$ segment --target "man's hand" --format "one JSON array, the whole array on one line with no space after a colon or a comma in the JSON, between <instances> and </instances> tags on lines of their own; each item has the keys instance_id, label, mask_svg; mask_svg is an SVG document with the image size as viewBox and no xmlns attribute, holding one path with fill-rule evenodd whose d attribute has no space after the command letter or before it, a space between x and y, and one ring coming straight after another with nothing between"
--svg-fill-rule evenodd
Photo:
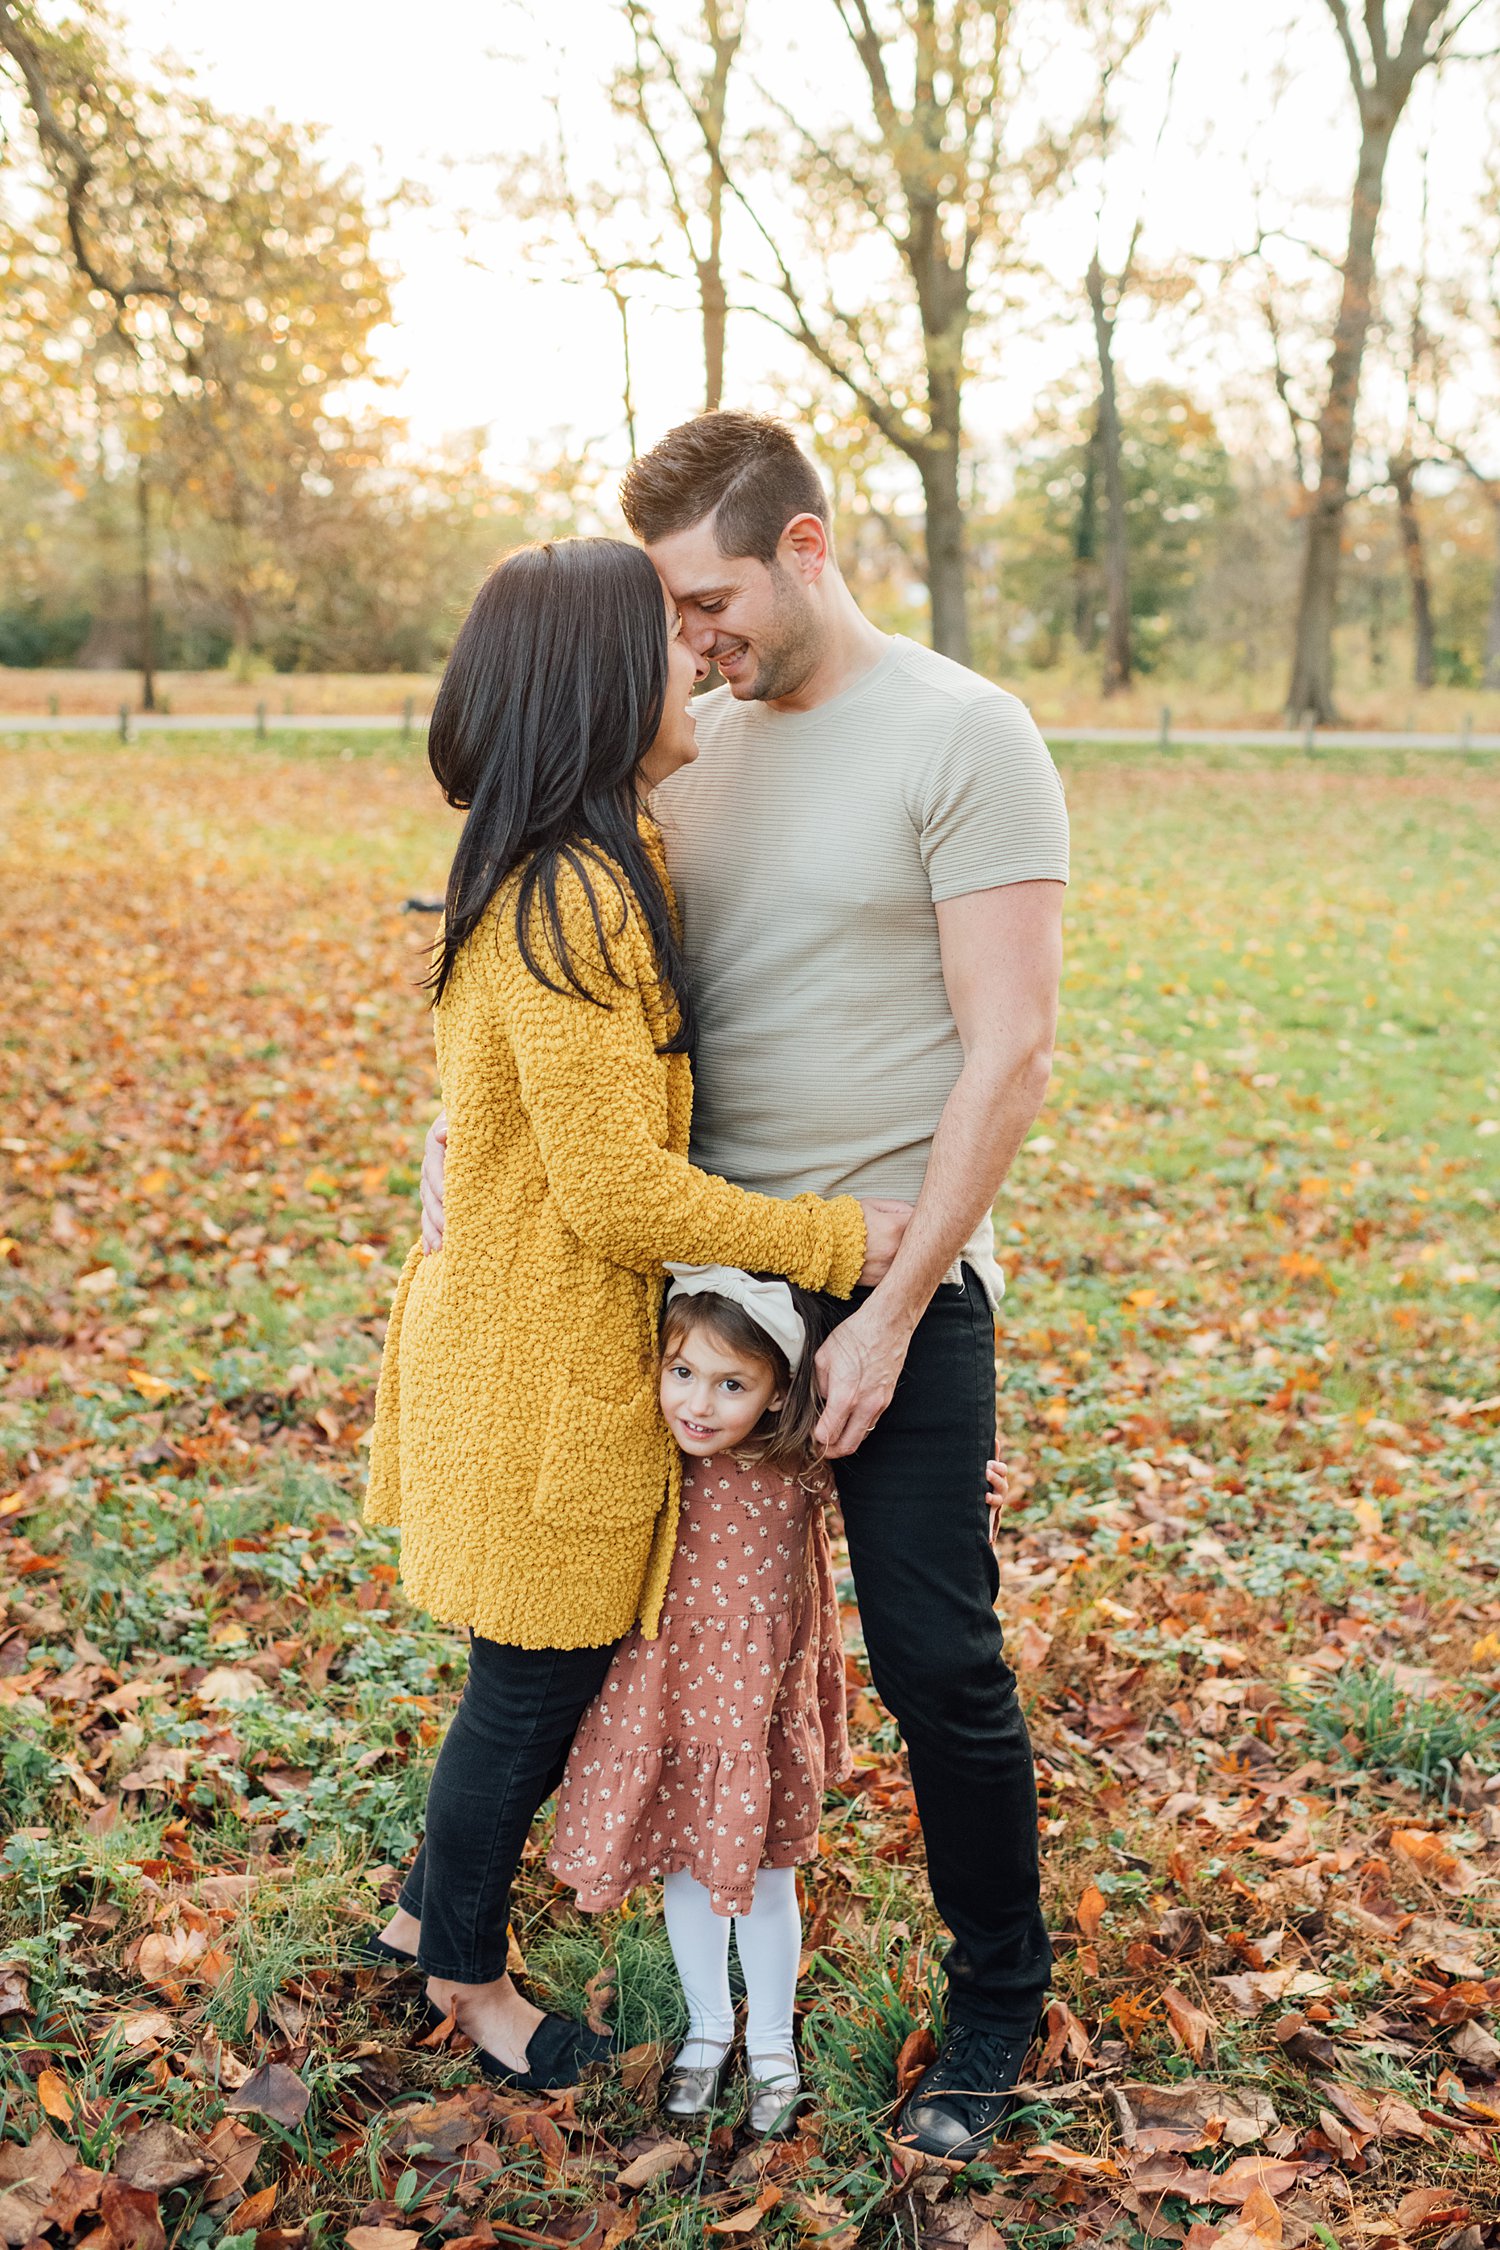
<instances>
[{"instance_id":1,"label":"man's hand","mask_svg":"<svg viewBox=\"0 0 1500 2250\"><path fill-rule=\"evenodd\" d=\"M424 1252L431 1254L441 1249L444 1235L444 1177L448 1129L445 1111L438 1114L426 1136L420 1186L422 1213L421 1236Z\"/></svg>"},{"instance_id":2,"label":"man's hand","mask_svg":"<svg viewBox=\"0 0 1500 2250\"><path fill-rule=\"evenodd\" d=\"M826 1403L815 1430L815 1441L830 1460L853 1455L891 1400L911 1339L912 1327L891 1319L872 1297L834 1329L816 1355L815 1366Z\"/></svg>"},{"instance_id":3,"label":"man's hand","mask_svg":"<svg viewBox=\"0 0 1500 2250\"><path fill-rule=\"evenodd\" d=\"M867 1238L865 1262L858 1278L858 1285L873 1287L885 1278L913 1215L914 1205L898 1200L862 1197L861 1204L866 1224Z\"/></svg>"}]
</instances>

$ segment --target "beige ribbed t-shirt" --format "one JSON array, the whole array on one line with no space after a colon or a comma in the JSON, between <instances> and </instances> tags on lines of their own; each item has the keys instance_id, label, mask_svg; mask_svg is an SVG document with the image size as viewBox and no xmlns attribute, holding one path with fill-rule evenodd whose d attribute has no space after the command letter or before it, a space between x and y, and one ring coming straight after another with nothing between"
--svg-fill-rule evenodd
<instances>
[{"instance_id":1,"label":"beige ribbed t-shirt","mask_svg":"<svg viewBox=\"0 0 1500 2250\"><path fill-rule=\"evenodd\" d=\"M964 1058L943 982L934 904L975 891L1036 879L1067 880L1069 831L1060 780L1032 718L1016 698L956 663L898 636L875 666L840 696L808 712L784 713L716 691L695 704L700 757L656 792L682 920L699 1033L691 1156L698 1165L759 1192L882 1195L914 1200L922 1184L933 1135ZM963 1255L998 1297L992 1226L987 1219Z\"/></svg>"}]
</instances>

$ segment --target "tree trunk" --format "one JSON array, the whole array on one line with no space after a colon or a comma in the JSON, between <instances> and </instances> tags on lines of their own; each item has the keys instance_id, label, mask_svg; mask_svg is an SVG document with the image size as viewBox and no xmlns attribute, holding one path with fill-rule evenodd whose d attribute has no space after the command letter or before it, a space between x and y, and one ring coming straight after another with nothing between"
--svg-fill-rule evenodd
<instances>
[{"instance_id":1,"label":"tree trunk","mask_svg":"<svg viewBox=\"0 0 1500 2250\"><path fill-rule=\"evenodd\" d=\"M1416 506L1414 487L1414 464L1410 456L1404 455L1390 461L1390 479L1397 498L1400 534L1411 594L1413 637L1413 680L1416 688L1430 688L1435 682L1435 642L1430 588L1421 523Z\"/></svg>"},{"instance_id":2,"label":"tree trunk","mask_svg":"<svg viewBox=\"0 0 1500 2250\"><path fill-rule=\"evenodd\" d=\"M717 246L712 259L698 263L698 273L705 377L704 412L716 412L722 404L725 363L727 319L727 296Z\"/></svg>"},{"instance_id":3,"label":"tree trunk","mask_svg":"<svg viewBox=\"0 0 1500 2250\"><path fill-rule=\"evenodd\" d=\"M708 238L707 257L695 260L701 307L705 380L705 412L717 411L722 404L728 306L722 266L723 210L726 187L723 148L729 79L743 34L743 24L735 9L722 6L722 0L704 0L703 21L714 62L704 87L700 121L709 161L706 201Z\"/></svg>"},{"instance_id":4,"label":"tree trunk","mask_svg":"<svg viewBox=\"0 0 1500 2250\"><path fill-rule=\"evenodd\" d=\"M1311 713L1323 724L1334 720L1333 643L1343 524L1348 498L1362 360L1372 313L1375 244L1383 194L1384 171L1400 103L1376 121L1363 115L1360 151L1353 196L1340 306L1334 333L1326 397L1319 423L1319 481L1309 512L1287 705L1293 719Z\"/></svg>"},{"instance_id":5,"label":"tree trunk","mask_svg":"<svg viewBox=\"0 0 1500 2250\"><path fill-rule=\"evenodd\" d=\"M1129 568L1119 415L1112 352L1112 326L1106 306L1104 278L1097 255L1090 261L1087 283L1100 376L1097 429L1105 499L1105 555L1106 633L1101 686L1106 697L1128 688L1132 675L1132 660Z\"/></svg>"},{"instance_id":6,"label":"tree trunk","mask_svg":"<svg viewBox=\"0 0 1500 2250\"><path fill-rule=\"evenodd\" d=\"M959 488L959 452L956 440L950 445L926 449L919 463L925 503L925 536L932 646L939 652L966 666L972 662L967 606L964 518Z\"/></svg>"},{"instance_id":7,"label":"tree trunk","mask_svg":"<svg viewBox=\"0 0 1500 2250\"><path fill-rule=\"evenodd\" d=\"M1486 631L1483 677L1483 685L1489 689L1500 689L1500 484L1488 488L1488 496L1492 509L1496 543L1495 561Z\"/></svg>"},{"instance_id":8,"label":"tree trunk","mask_svg":"<svg viewBox=\"0 0 1500 2250\"><path fill-rule=\"evenodd\" d=\"M147 713L156 710L156 679L154 597L152 566L149 483L147 468L143 459L138 463L137 490L139 668L142 675L141 709Z\"/></svg>"},{"instance_id":9,"label":"tree trunk","mask_svg":"<svg viewBox=\"0 0 1500 2250\"><path fill-rule=\"evenodd\" d=\"M1093 652L1097 639L1098 584L1097 579L1099 434L1097 416L1084 451L1083 481L1073 535L1073 626L1075 641L1082 652Z\"/></svg>"}]
</instances>

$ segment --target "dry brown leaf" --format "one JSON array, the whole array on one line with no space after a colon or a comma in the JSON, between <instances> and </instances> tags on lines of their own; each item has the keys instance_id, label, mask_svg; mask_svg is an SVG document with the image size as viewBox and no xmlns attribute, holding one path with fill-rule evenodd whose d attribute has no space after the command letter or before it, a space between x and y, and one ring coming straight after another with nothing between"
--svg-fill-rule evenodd
<instances>
[{"instance_id":1,"label":"dry brown leaf","mask_svg":"<svg viewBox=\"0 0 1500 2250\"><path fill-rule=\"evenodd\" d=\"M1452 2191L1441 2187L1418 2187L1407 2191L1397 2207L1396 2222L1402 2234L1413 2237L1421 2237L1466 2225L1470 2217L1470 2207L1458 2199Z\"/></svg>"},{"instance_id":2,"label":"dry brown leaf","mask_svg":"<svg viewBox=\"0 0 1500 2250\"><path fill-rule=\"evenodd\" d=\"M679 2139L664 2137L637 2156L621 2170L616 2179L616 2185L628 2189L639 2189L674 2169L681 2163L692 2158L693 2152L689 2144Z\"/></svg>"},{"instance_id":3,"label":"dry brown leaf","mask_svg":"<svg viewBox=\"0 0 1500 2250\"><path fill-rule=\"evenodd\" d=\"M221 2117L204 2143L204 2153L214 2167L202 2190L206 2202L212 2204L241 2194L264 2145L263 2139L233 2117Z\"/></svg>"},{"instance_id":4,"label":"dry brown leaf","mask_svg":"<svg viewBox=\"0 0 1500 2250\"><path fill-rule=\"evenodd\" d=\"M156 2194L132 2187L112 2175L103 2182L100 2199L101 2220L108 2250L166 2250L166 2238Z\"/></svg>"},{"instance_id":5,"label":"dry brown leaf","mask_svg":"<svg viewBox=\"0 0 1500 2250\"><path fill-rule=\"evenodd\" d=\"M1160 1998L1174 2035L1179 2044L1195 2064L1201 2064L1218 2027L1214 2017L1196 2004L1175 1987L1167 1986L1162 1991Z\"/></svg>"},{"instance_id":6,"label":"dry brown leaf","mask_svg":"<svg viewBox=\"0 0 1500 2250\"><path fill-rule=\"evenodd\" d=\"M1119 2175L1119 2167L1111 2158L1072 2149L1062 2144L1047 2142L1033 2145L1025 2152L1026 2167L1041 2166L1060 2169L1083 2176L1100 2177L1114 2177Z\"/></svg>"},{"instance_id":7,"label":"dry brown leaf","mask_svg":"<svg viewBox=\"0 0 1500 2250\"><path fill-rule=\"evenodd\" d=\"M1245 2200L1239 2221L1222 2231L1218 2239L1218 2250L1280 2250L1284 2240L1284 2227L1281 2214L1273 2198L1259 2187Z\"/></svg>"},{"instance_id":8,"label":"dry brown leaf","mask_svg":"<svg viewBox=\"0 0 1500 2250\"><path fill-rule=\"evenodd\" d=\"M260 2066L249 2074L243 2085L229 2095L224 2105L227 2111L239 2113L251 2112L263 2115L284 2126L291 2127L301 2122L311 2098L310 2090L297 2074L283 2063L269 2063Z\"/></svg>"},{"instance_id":9,"label":"dry brown leaf","mask_svg":"<svg viewBox=\"0 0 1500 2250\"><path fill-rule=\"evenodd\" d=\"M414 2250L420 2239L419 2233L412 2230L378 2226L357 2226L348 2230L344 2238L349 2250Z\"/></svg>"},{"instance_id":10,"label":"dry brown leaf","mask_svg":"<svg viewBox=\"0 0 1500 2250\"><path fill-rule=\"evenodd\" d=\"M910 2032L904 2040L897 2056L895 2092L898 2101L904 2101L916 2082L936 2059L937 2049L935 2037L930 2027L923 2025Z\"/></svg>"},{"instance_id":11,"label":"dry brown leaf","mask_svg":"<svg viewBox=\"0 0 1500 2250\"><path fill-rule=\"evenodd\" d=\"M71 2163L62 2177L53 2187L42 2215L42 2223L53 2227L63 2234L72 2233L80 2219L98 2209L106 2174Z\"/></svg>"},{"instance_id":12,"label":"dry brown leaf","mask_svg":"<svg viewBox=\"0 0 1500 2250\"><path fill-rule=\"evenodd\" d=\"M123 2139L115 2160L115 2173L130 2187L156 2192L180 2186L209 2172L211 2165L200 2145L165 2119L155 2119Z\"/></svg>"},{"instance_id":13,"label":"dry brown leaf","mask_svg":"<svg viewBox=\"0 0 1500 2250\"><path fill-rule=\"evenodd\" d=\"M41 2211L70 2168L67 2148L46 2125L25 2145L13 2142L0 2143L0 2240L11 2245L27 2244L39 2233Z\"/></svg>"},{"instance_id":14,"label":"dry brown leaf","mask_svg":"<svg viewBox=\"0 0 1500 2250\"><path fill-rule=\"evenodd\" d=\"M15 2014L29 2014L31 2010L29 1994L29 1971L23 1963L11 1962L0 1962L0 2018Z\"/></svg>"},{"instance_id":15,"label":"dry brown leaf","mask_svg":"<svg viewBox=\"0 0 1500 2250\"><path fill-rule=\"evenodd\" d=\"M1185 2154L1223 2142L1242 2147L1275 2130L1279 2121L1269 2097L1257 2089L1235 2089L1201 2081L1170 2088L1131 2083L1112 2090L1111 2096L1127 2146L1147 2153L1179 2151Z\"/></svg>"},{"instance_id":16,"label":"dry brown leaf","mask_svg":"<svg viewBox=\"0 0 1500 2250\"><path fill-rule=\"evenodd\" d=\"M1095 2055L1084 2025L1065 2000L1058 1996L1048 2002L1044 2018L1045 2042L1039 2071L1043 2077L1050 2076L1058 2067L1065 2054L1081 2073L1095 2064Z\"/></svg>"},{"instance_id":17,"label":"dry brown leaf","mask_svg":"<svg viewBox=\"0 0 1500 2250\"><path fill-rule=\"evenodd\" d=\"M126 2010L109 2021L108 2035L125 2049L136 2049L158 2042L170 2041L177 2032L177 2020L163 2008Z\"/></svg>"}]
</instances>

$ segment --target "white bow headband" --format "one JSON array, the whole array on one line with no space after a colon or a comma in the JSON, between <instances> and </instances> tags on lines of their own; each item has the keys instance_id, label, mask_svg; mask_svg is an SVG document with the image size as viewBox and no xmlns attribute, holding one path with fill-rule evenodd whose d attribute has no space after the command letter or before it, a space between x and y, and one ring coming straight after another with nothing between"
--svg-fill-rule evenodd
<instances>
[{"instance_id":1,"label":"white bow headband","mask_svg":"<svg viewBox=\"0 0 1500 2250\"><path fill-rule=\"evenodd\" d=\"M806 1327L784 1280L762 1281L741 1269L718 1265L667 1264L665 1270L672 1278L667 1301L702 1294L716 1294L739 1304L759 1327L779 1345L793 1374L797 1370L807 1345Z\"/></svg>"}]
</instances>

